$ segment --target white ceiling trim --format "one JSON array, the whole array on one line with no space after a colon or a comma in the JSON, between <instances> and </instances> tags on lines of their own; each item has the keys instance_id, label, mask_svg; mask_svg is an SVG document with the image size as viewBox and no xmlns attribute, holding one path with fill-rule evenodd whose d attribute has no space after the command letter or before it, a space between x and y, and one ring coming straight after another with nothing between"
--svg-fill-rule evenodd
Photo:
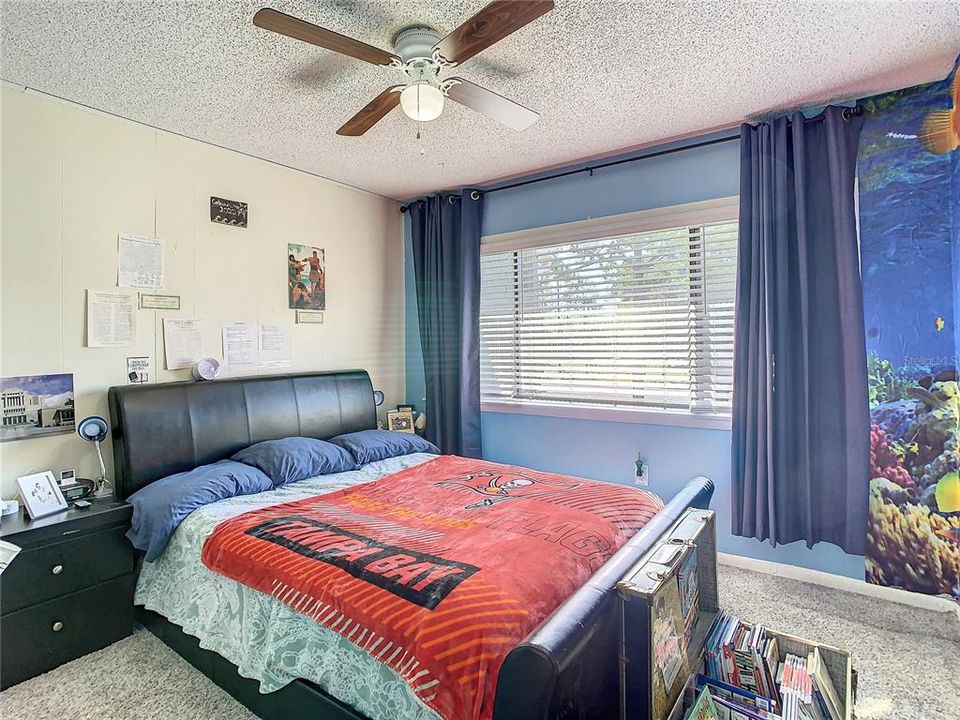
<instances>
[{"instance_id":1,"label":"white ceiling trim","mask_svg":"<svg viewBox=\"0 0 960 720\"><path fill-rule=\"evenodd\" d=\"M0 83L9 88L22 93L42 97L50 101L76 108L86 112L108 118L112 120L124 122L144 127L156 132L189 140L227 151L232 152L277 166L297 173L310 176L333 184L340 187L375 197L396 202L396 200L364 188L355 186L300 168L288 165L211 142L197 139L172 131L160 128L135 120L92 107L26 86L0 79Z\"/></svg>"}]
</instances>

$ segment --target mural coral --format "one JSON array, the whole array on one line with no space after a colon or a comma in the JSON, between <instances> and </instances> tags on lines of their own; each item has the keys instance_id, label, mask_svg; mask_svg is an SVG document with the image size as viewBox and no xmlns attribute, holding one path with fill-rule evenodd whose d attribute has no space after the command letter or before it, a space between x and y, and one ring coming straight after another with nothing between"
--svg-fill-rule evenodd
<instances>
[{"instance_id":1,"label":"mural coral","mask_svg":"<svg viewBox=\"0 0 960 720\"><path fill-rule=\"evenodd\" d=\"M861 139L859 158L862 272L868 355L868 377L871 412L871 485L865 574L869 582L960 599L960 391L957 355L960 339L956 323L960 309L960 223L952 221L960 218L960 152L942 143L931 146L929 117L952 107L960 81L947 81L903 90L866 101L867 115Z\"/></svg>"},{"instance_id":2,"label":"mural coral","mask_svg":"<svg viewBox=\"0 0 960 720\"><path fill-rule=\"evenodd\" d=\"M960 529L960 521L957 517L945 518L924 507L911 504L898 505L875 494L871 496L868 526L868 546L870 550L866 558L867 579L871 583L908 588L914 591L932 594L956 594L956 581L960 575L960 547L956 539Z\"/></svg>"}]
</instances>

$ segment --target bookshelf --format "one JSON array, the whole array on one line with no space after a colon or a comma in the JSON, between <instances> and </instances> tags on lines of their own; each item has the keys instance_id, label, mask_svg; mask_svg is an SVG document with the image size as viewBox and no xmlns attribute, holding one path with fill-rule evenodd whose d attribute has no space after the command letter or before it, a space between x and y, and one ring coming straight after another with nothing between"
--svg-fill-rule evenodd
<instances>
[{"instance_id":1,"label":"bookshelf","mask_svg":"<svg viewBox=\"0 0 960 720\"><path fill-rule=\"evenodd\" d=\"M755 628L720 609L717 575L715 513L691 508L677 521L658 543L627 572L618 584L621 620L620 693L621 720L684 720L696 702L698 674L710 675L705 659L710 641L715 653L719 635L712 634L721 623L735 632L731 637L748 638L765 644L768 661L777 666L790 656L806 659L816 650L835 693L837 715L827 720L853 720L857 677L848 651L799 638L770 628ZM773 687L774 704L768 708L769 713L720 713L720 717L778 719L785 717L806 717L783 708L779 680L761 673L763 687ZM741 679L748 685L757 685L749 674ZM753 696L758 704L764 696ZM732 684L734 692L741 689Z\"/></svg>"}]
</instances>

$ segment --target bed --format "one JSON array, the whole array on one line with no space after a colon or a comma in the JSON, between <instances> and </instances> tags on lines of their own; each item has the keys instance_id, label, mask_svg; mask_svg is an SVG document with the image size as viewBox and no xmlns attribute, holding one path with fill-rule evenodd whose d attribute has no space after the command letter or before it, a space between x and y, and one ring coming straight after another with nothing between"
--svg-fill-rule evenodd
<instances>
[{"instance_id":1,"label":"bed","mask_svg":"<svg viewBox=\"0 0 960 720\"><path fill-rule=\"evenodd\" d=\"M198 548L220 523L256 507L267 507L369 482L430 461L430 456L407 455L366 465L356 471L304 481L272 491L207 505L185 520L162 558L142 566L137 591L138 617L149 630L263 719L318 718L322 720L431 720L439 716L418 701L399 677L348 642L262 593L210 571L200 563ZM365 370L346 371L229 379L210 383L174 383L110 388L109 403L112 420L117 494L123 498L164 477L225 458L241 449L264 440L295 436L324 439L377 426L372 384ZM689 507L707 508L714 488L707 478L694 478L574 592L507 654L495 683L492 711L493 720L544 720L556 718L609 718L618 716L617 667L619 618L614 586L621 577Z\"/></svg>"}]
</instances>

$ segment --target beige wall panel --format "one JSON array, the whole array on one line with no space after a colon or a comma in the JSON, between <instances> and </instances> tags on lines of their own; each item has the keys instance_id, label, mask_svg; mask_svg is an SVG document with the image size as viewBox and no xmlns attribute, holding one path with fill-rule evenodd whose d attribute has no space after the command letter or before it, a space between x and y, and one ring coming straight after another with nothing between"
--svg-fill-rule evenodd
<instances>
[{"instance_id":1,"label":"beige wall panel","mask_svg":"<svg viewBox=\"0 0 960 720\"><path fill-rule=\"evenodd\" d=\"M162 318L190 318L194 316L195 294L195 231L197 219L194 207L194 152L198 143L184 138L157 132L156 183L157 194L156 201L156 236L164 240L165 286L161 293L180 296L181 307L180 311L142 310L139 314L152 329L153 341L150 354L155 378L160 382L190 379L190 370L166 371L162 327Z\"/></svg>"},{"instance_id":2,"label":"beige wall panel","mask_svg":"<svg viewBox=\"0 0 960 720\"><path fill-rule=\"evenodd\" d=\"M0 209L0 233L2 276L2 340L0 344L0 370L4 376L59 372L61 367L60 306L62 278L61 247L61 107L22 93L4 93L0 105L0 155L2 159L2 205Z\"/></svg>"},{"instance_id":3,"label":"beige wall panel","mask_svg":"<svg viewBox=\"0 0 960 720\"><path fill-rule=\"evenodd\" d=\"M282 320L290 323L293 361L288 369L257 366L225 368L224 376L364 366L393 405L403 400L402 249L396 203L293 170L4 86L2 92L3 322L0 355L4 375L73 371L79 417L96 412L107 417L106 388L124 382L127 356L150 356L156 381L187 379L190 371L165 371L162 317L201 319L205 353L222 360L221 331L224 322ZM165 240L165 293L181 296L181 311L138 310L137 340L133 348L85 348L85 290L116 288L118 233L156 236ZM33 470L75 467L83 477L97 474L93 448L72 434L0 444L0 494L7 499L15 494L15 477ZM318 245L326 250L328 302L324 325L295 325L295 312L287 307L286 242ZM209 222L209 197L213 195L249 203L250 223L245 230ZM25 295L34 299L22 312L12 311ZM108 474L113 474L109 443L105 444Z\"/></svg>"}]
</instances>

